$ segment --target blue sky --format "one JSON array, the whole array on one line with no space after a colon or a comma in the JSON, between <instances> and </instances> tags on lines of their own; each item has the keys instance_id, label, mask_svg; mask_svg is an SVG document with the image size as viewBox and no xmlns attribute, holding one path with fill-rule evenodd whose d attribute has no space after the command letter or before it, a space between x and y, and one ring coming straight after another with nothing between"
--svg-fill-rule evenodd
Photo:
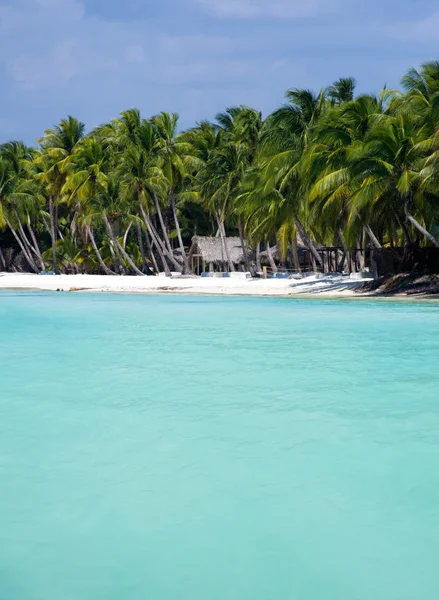
<instances>
[{"instance_id":1,"label":"blue sky","mask_svg":"<svg viewBox=\"0 0 439 600\"><path fill-rule=\"evenodd\" d=\"M211 119L227 106L242 104L254 106L266 114L282 103L285 90L292 87L304 87L317 90L342 76L356 76L359 91L376 91L384 85L397 86L405 69L426 60L439 59L439 4L432 0L253 0L0 0L0 64L2 87L0 94L0 140L19 139L32 143L49 127L68 114L78 117L91 128L117 115L123 108L138 107L146 117L162 110L179 112L182 128L204 118Z\"/></svg>"}]
</instances>

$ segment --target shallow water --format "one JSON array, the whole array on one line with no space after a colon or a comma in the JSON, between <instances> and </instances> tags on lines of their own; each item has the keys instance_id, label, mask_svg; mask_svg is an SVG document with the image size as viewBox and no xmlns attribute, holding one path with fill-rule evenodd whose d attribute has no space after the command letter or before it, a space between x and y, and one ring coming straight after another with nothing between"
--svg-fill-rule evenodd
<instances>
[{"instance_id":1,"label":"shallow water","mask_svg":"<svg viewBox=\"0 0 439 600\"><path fill-rule=\"evenodd\" d=\"M439 304L371 301L53 294L3 292L0 299L0 600L205 600L405 600L437 598L439 551Z\"/></svg>"}]
</instances>

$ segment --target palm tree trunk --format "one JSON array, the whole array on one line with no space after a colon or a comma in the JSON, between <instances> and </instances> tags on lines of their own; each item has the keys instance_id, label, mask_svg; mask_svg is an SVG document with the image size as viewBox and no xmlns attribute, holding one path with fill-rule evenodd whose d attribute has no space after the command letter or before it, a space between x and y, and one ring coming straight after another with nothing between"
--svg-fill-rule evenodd
<instances>
[{"instance_id":1,"label":"palm tree trunk","mask_svg":"<svg viewBox=\"0 0 439 600\"><path fill-rule=\"evenodd\" d=\"M137 197L140 209L147 231L145 232L148 251L150 255L155 269L157 274L160 273L160 270L157 263L152 246L156 245L159 256L164 268L166 275L170 275L170 271L166 261L161 250L157 244L155 244L154 236L152 232L151 224L143 206L142 199L142 191L138 186L137 191ZM152 244L150 243L148 235L151 235Z\"/></svg>"},{"instance_id":2,"label":"palm tree trunk","mask_svg":"<svg viewBox=\"0 0 439 600\"><path fill-rule=\"evenodd\" d=\"M138 198L139 204L145 224L147 227L148 231L160 254L163 254L167 256L170 262L176 269L176 270L181 272L182 268L180 263L175 259L166 230L161 213L156 194L154 192L154 196L159 213L159 217L161 225L164 228L165 242L164 244L156 230L153 224L146 213L143 206L140 189L138 191ZM171 273L166 261L162 260L166 274L170 275ZM165 244L167 241L168 247Z\"/></svg>"},{"instance_id":3,"label":"palm tree trunk","mask_svg":"<svg viewBox=\"0 0 439 600\"><path fill-rule=\"evenodd\" d=\"M128 273L128 270L125 264L121 254L119 250L119 246L117 243L117 239L112 229L111 228L112 242L113 248L118 262L120 271L126 274Z\"/></svg>"},{"instance_id":4,"label":"palm tree trunk","mask_svg":"<svg viewBox=\"0 0 439 600\"><path fill-rule=\"evenodd\" d=\"M113 268L115 272L116 273L120 275L123 271L123 266L122 266L119 258L114 247L113 238L112 232L108 231L108 229L106 225L107 238L111 255L112 256Z\"/></svg>"},{"instance_id":5,"label":"palm tree trunk","mask_svg":"<svg viewBox=\"0 0 439 600\"><path fill-rule=\"evenodd\" d=\"M408 204L409 200L407 199L404 206L405 212L406 217L409 222L432 243L437 247L439 247L439 243L434 236L427 231L408 211Z\"/></svg>"},{"instance_id":6,"label":"palm tree trunk","mask_svg":"<svg viewBox=\"0 0 439 600\"><path fill-rule=\"evenodd\" d=\"M178 262L172 252L169 251L163 241L160 237L152 222L148 219L150 227L149 231L153 237L153 241L155 242L157 248L161 247L160 248L165 257L167 257L170 263L176 270L181 272L182 268L181 264Z\"/></svg>"},{"instance_id":7,"label":"palm tree trunk","mask_svg":"<svg viewBox=\"0 0 439 600\"><path fill-rule=\"evenodd\" d=\"M401 229L403 237L403 259L405 259L408 249L411 244L411 238L406 219L401 219L396 209L395 208L394 215L395 219L398 225Z\"/></svg>"},{"instance_id":8,"label":"palm tree trunk","mask_svg":"<svg viewBox=\"0 0 439 600\"><path fill-rule=\"evenodd\" d=\"M155 248L156 248L163 266L163 269L166 275L166 276L171 277L171 272L165 255L160 245L152 235L152 243ZM157 273L160 273L160 270L157 264ZM153 256L153 251L152 254Z\"/></svg>"},{"instance_id":9,"label":"palm tree trunk","mask_svg":"<svg viewBox=\"0 0 439 600\"><path fill-rule=\"evenodd\" d=\"M267 255L270 265L270 267L274 274L278 272L278 269L274 260L272 252L270 247L270 243L268 239L266 244L267 248Z\"/></svg>"},{"instance_id":10,"label":"palm tree trunk","mask_svg":"<svg viewBox=\"0 0 439 600\"><path fill-rule=\"evenodd\" d=\"M145 251L143 243L141 227L137 220L136 222L136 227L138 244L142 259L142 263L144 271L151 273L151 270L148 265L146 259Z\"/></svg>"},{"instance_id":11,"label":"palm tree trunk","mask_svg":"<svg viewBox=\"0 0 439 600\"><path fill-rule=\"evenodd\" d=\"M57 235L60 233L59 222L59 208L57 204L55 204L54 207L54 224ZM63 238L60 235L61 239Z\"/></svg>"},{"instance_id":12,"label":"palm tree trunk","mask_svg":"<svg viewBox=\"0 0 439 600\"><path fill-rule=\"evenodd\" d=\"M5 259L3 253L2 249L0 247L0 259L2 266L3 270L6 270L7 267Z\"/></svg>"},{"instance_id":13,"label":"palm tree trunk","mask_svg":"<svg viewBox=\"0 0 439 600\"><path fill-rule=\"evenodd\" d=\"M217 232L215 237L220 237L221 246L222 258L224 259L226 256L225 240L224 240L220 223L220 215L219 210L216 219L217 217L217 223L218 227Z\"/></svg>"},{"instance_id":14,"label":"palm tree trunk","mask_svg":"<svg viewBox=\"0 0 439 600\"><path fill-rule=\"evenodd\" d=\"M364 270L366 262L366 232L364 226L361 234L361 238L359 234L360 254L360 272Z\"/></svg>"},{"instance_id":15,"label":"palm tree trunk","mask_svg":"<svg viewBox=\"0 0 439 600\"><path fill-rule=\"evenodd\" d=\"M50 230L52 241L52 253L53 267L55 274L60 274L57 266L56 247L56 232L55 221L54 206L53 197L51 194L49 197L49 203L50 225Z\"/></svg>"},{"instance_id":16,"label":"palm tree trunk","mask_svg":"<svg viewBox=\"0 0 439 600\"><path fill-rule=\"evenodd\" d=\"M238 221L239 236L243 253L243 257L246 271L249 272L251 271L249 258L248 257L248 250L246 246L244 235L241 218L239 216Z\"/></svg>"},{"instance_id":17,"label":"palm tree trunk","mask_svg":"<svg viewBox=\"0 0 439 600\"><path fill-rule=\"evenodd\" d=\"M35 240L33 240L34 245L31 245L26 236L23 228L21 224L20 226L20 230L21 229L23 233L23 237L28 241L29 247L33 252L40 264L41 270L45 271L46 267L44 261L40 252L39 248L35 238ZM33 231L30 235L32 236ZM30 232L30 227L29 230Z\"/></svg>"},{"instance_id":18,"label":"palm tree trunk","mask_svg":"<svg viewBox=\"0 0 439 600\"><path fill-rule=\"evenodd\" d=\"M322 258L317 251L315 246L313 242L307 234L304 229L299 219L295 216L293 216L298 231L302 239L308 248L317 263L323 268L323 263Z\"/></svg>"},{"instance_id":19,"label":"palm tree trunk","mask_svg":"<svg viewBox=\"0 0 439 600\"><path fill-rule=\"evenodd\" d=\"M162 229L163 235L168 252L172 255L173 255L172 247L170 243L170 241L164 221L160 205L158 199L157 195L154 191L153 195L154 197L157 214L159 218L160 225Z\"/></svg>"},{"instance_id":20,"label":"palm tree trunk","mask_svg":"<svg viewBox=\"0 0 439 600\"><path fill-rule=\"evenodd\" d=\"M147 248L147 250L153 264L155 271L151 271L151 274L159 273L159 269L158 266L154 252L154 250L150 241L148 232L145 232L145 236Z\"/></svg>"},{"instance_id":21,"label":"palm tree trunk","mask_svg":"<svg viewBox=\"0 0 439 600\"><path fill-rule=\"evenodd\" d=\"M297 236L298 235L294 235L292 241L292 245L291 243L292 249L293 261L295 270L299 273L301 273L301 269L298 251Z\"/></svg>"},{"instance_id":22,"label":"palm tree trunk","mask_svg":"<svg viewBox=\"0 0 439 600\"><path fill-rule=\"evenodd\" d=\"M187 256L185 250L184 246L179 222L176 208L175 197L174 191L171 191L171 201L173 212L174 220L176 227L177 233L181 254L183 261L183 272L189 273L191 272Z\"/></svg>"},{"instance_id":23,"label":"palm tree trunk","mask_svg":"<svg viewBox=\"0 0 439 600\"><path fill-rule=\"evenodd\" d=\"M41 216L42 221L47 230L48 233L51 234L51 230L50 226L47 222L47 221L44 216Z\"/></svg>"},{"instance_id":24,"label":"palm tree trunk","mask_svg":"<svg viewBox=\"0 0 439 600\"><path fill-rule=\"evenodd\" d=\"M104 221L110 241L110 249L113 248L113 256L118 264L117 265L118 270L121 270L127 274L127 270L125 266L121 257L116 239L110 223L106 215L103 215Z\"/></svg>"},{"instance_id":25,"label":"palm tree trunk","mask_svg":"<svg viewBox=\"0 0 439 600\"><path fill-rule=\"evenodd\" d=\"M365 229L370 239L373 244L377 249L382 248L382 246L372 230L368 224L367 226L366 224Z\"/></svg>"},{"instance_id":26,"label":"palm tree trunk","mask_svg":"<svg viewBox=\"0 0 439 600\"><path fill-rule=\"evenodd\" d=\"M427 231L413 216L408 213L407 215L407 219L413 224L415 228L427 238L434 246L439 247L439 243L434 236Z\"/></svg>"},{"instance_id":27,"label":"palm tree trunk","mask_svg":"<svg viewBox=\"0 0 439 600\"><path fill-rule=\"evenodd\" d=\"M28 216L28 222L27 226L31 236L36 252L37 256L40 261L42 268L42 270L45 270L46 268L41 252L39 247L38 242L32 227L31 224L30 218Z\"/></svg>"},{"instance_id":28,"label":"palm tree trunk","mask_svg":"<svg viewBox=\"0 0 439 600\"><path fill-rule=\"evenodd\" d=\"M126 251L122 246L117 239L115 237L115 241L120 251L129 264L137 274L138 275L143 276L147 276L141 271L140 271Z\"/></svg>"},{"instance_id":29,"label":"palm tree trunk","mask_svg":"<svg viewBox=\"0 0 439 600\"><path fill-rule=\"evenodd\" d=\"M132 223L131 221L127 228L124 235L123 240L123 244L122 244L124 249L126 248L127 240L128 235L132 225Z\"/></svg>"},{"instance_id":30,"label":"palm tree trunk","mask_svg":"<svg viewBox=\"0 0 439 600\"><path fill-rule=\"evenodd\" d=\"M229 266L231 272L236 272L235 267L233 262L231 259L228 246L226 233L225 229L224 220L222 220L220 225L221 225L222 232L223 238L223 242L225 247L226 255Z\"/></svg>"},{"instance_id":31,"label":"palm tree trunk","mask_svg":"<svg viewBox=\"0 0 439 600\"><path fill-rule=\"evenodd\" d=\"M107 232L108 243L109 241L109 247L112 258L112 265L115 273L119 275L121 274L122 270L123 270L115 252L112 242L109 237Z\"/></svg>"},{"instance_id":32,"label":"palm tree trunk","mask_svg":"<svg viewBox=\"0 0 439 600\"><path fill-rule=\"evenodd\" d=\"M231 272L235 272L235 268L230 256L227 241L223 219L221 218L220 211L218 211L217 217L222 246Z\"/></svg>"},{"instance_id":33,"label":"palm tree trunk","mask_svg":"<svg viewBox=\"0 0 439 600\"><path fill-rule=\"evenodd\" d=\"M41 257L41 261L36 249L32 245L30 242L18 217L17 211L15 211L18 223L18 235L20 236L23 243L26 248L29 255L32 256L32 253L40 261L40 265L43 271L45 269L44 264Z\"/></svg>"},{"instance_id":34,"label":"palm tree trunk","mask_svg":"<svg viewBox=\"0 0 439 600\"><path fill-rule=\"evenodd\" d=\"M349 263L348 252L343 232L341 228L339 228L338 233L339 237L343 250L342 258L341 259L338 265L338 270L344 270L346 265L347 270L349 270Z\"/></svg>"},{"instance_id":35,"label":"palm tree trunk","mask_svg":"<svg viewBox=\"0 0 439 600\"><path fill-rule=\"evenodd\" d=\"M6 222L18 244L20 247L29 265L35 273L39 273L39 270L37 266L28 252L19 236L12 225L8 219L6 219Z\"/></svg>"},{"instance_id":36,"label":"palm tree trunk","mask_svg":"<svg viewBox=\"0 0 439 600\"><path fill-rule=\"evenodd\" d=\"M28 222L27 226L31 236L32 241L40 259L43 261L43 259L41 251L39 247L38 241L34 231L31 224L30 218L28 218Z\"/></svg>"},{"instance_id":37,"label":"palm tree trunk","mask_svg":"<svg viewBox=\"0 0 439 600\"><path fill-rule=\"evenodd\" d=\"M159 256L164 268L164 270L167 276L171 276L171 272L168 265L162 249L158 241L158 235L156 239L154 230L150 221L144 209L142 204L140 202L140 207L145 224L153 242L156 246ZM158 273L159 271L157 266Z\"/></svg>"},{"instance_id":38,"label":"palm tree trunk","mask_svg":"<svg viewBox=\"0 0 439 600\"><path fill-rule=\"evenodd\" d=\"M98 261L101 267L107 275L116 275L116 273L115 273L109 269L103 260L96 243L93 232L91 226L87 226L86 230L91 241L93 248L98 259Z\"/></svg>"},{"instance_id":39,"label":"palm tree trunk","mask_svg":"<svg viewBox=\"0 0 439 600\"><path fill-rule=\"evenodd\" d=\"M260 257L260 243L258 240L256 247L256 267L259 272L263 271L262 270L261 262Z\"/></svg>"}]
</instances>

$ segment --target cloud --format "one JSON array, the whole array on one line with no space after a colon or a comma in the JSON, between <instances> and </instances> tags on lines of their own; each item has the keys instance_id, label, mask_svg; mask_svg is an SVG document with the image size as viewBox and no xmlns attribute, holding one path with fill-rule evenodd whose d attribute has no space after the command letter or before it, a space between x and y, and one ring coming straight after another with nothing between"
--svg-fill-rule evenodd
<instances>
[{"instance_id":1,"label":"cloud","mask_svg":"<svg viewBox=\"0 0 439 600\"><path fill-rule=\"evenodd\" d=\"M282 103L285 89L293 87L320 88L342 76L355 75L364 91L375 91L392 76L398 78L406 67L426 59L424 40L433 49L439 18L410 22L408 10L388 11L388 4L397 5L399 0L371 0L374 10L357 0L262 0L163 0L156 2L141 0L67 0L0 0L0 70L2 74L2 112L0 122L0 138L21 137L30 144L48 127L67 114L74 114L91 128L116 116L122 110L136 105L146 117L163 110L180 112L182 127L191 126L198 119L211 118L224 107L241 103L252 105L266 113ZM389 21L396 13L405 21L389 30ZM388 47L389 36L394 39L391 53ZM396 56L403 66L392 64ZM407 44L408 39L418 43Z\"/></svg>"},{"instance_id":2,"label":"cloud","mask_svg":"<svg viewBox=\"0 0 439 600\"><path fill-rule=\"evenodd\" d=\"M127 22L89 14L81 0L10 0L9 4L0 4L0 68L7 93L3 94L3 119L0 123L0 136L10 136L13 128L6 123L18 123L17 135L31 142L39 136L42 130L70 113L85 121L90 128L116 116L122 110L132 106L138 106L146 116L163 110L176 111L183 115L185 125L193 124L203 111L205 117L215 114L221 107L219 98L238 96L243 86L249 88L261 71L270 69L272 59L261 59L253 54L254 42L251 37L236 38L230 35L209 34L203 31L173 32L166 24L161 28L146 19Z\"/></svg>"},{"instance_id":3,"label":"cloud","mask_svg":"<svg viewBox=\"0 0 439 600\"><path fill-rule=\"evenodd\" d=\"M272 18L277 19L287 18L290 19L296 19L313 16L321 12L330 12L334 10L334 2L329 3L322 0L272 0L271 2L268 0L196 0L198 5L213 16L225 19L229 18L242 19Z\"/></svg>"}]
</instances>

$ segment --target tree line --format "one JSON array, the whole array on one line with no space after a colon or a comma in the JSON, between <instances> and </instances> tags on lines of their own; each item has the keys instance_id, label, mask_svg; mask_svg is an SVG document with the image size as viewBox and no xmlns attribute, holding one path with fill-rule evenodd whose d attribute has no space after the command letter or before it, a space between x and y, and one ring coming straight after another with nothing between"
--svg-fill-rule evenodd
<instances>
[{"instance_id":1,"label":"tree line","mask_svg":"<svg viewBox=\"0 0 439 600\"><path fill-rule=\"evenodd\" d=\"M164 113L144 119L135 108L86 134L84 124L70 116L45 133L34 148L15 140L0 145L0 270L40 272L49 269L59 272L145 275L171 271L190 272L188 249L192 235L239 236L247 257L275 244L284 257L289 250L297 263L297 236L308 249L316 265L323 261L316 247L323 245L336 246L344 249L439 245L439 62L429 62L404 74L400 90L383 89L379 95L366 94L356 95L354 78L343 78L318 93L302 89L288 89L285 104L263 119L260 111L244 106L233 107L216 116L215 122L202 121L187 131L179 132L177 114Z\"/></svg>"}]
</instances>

